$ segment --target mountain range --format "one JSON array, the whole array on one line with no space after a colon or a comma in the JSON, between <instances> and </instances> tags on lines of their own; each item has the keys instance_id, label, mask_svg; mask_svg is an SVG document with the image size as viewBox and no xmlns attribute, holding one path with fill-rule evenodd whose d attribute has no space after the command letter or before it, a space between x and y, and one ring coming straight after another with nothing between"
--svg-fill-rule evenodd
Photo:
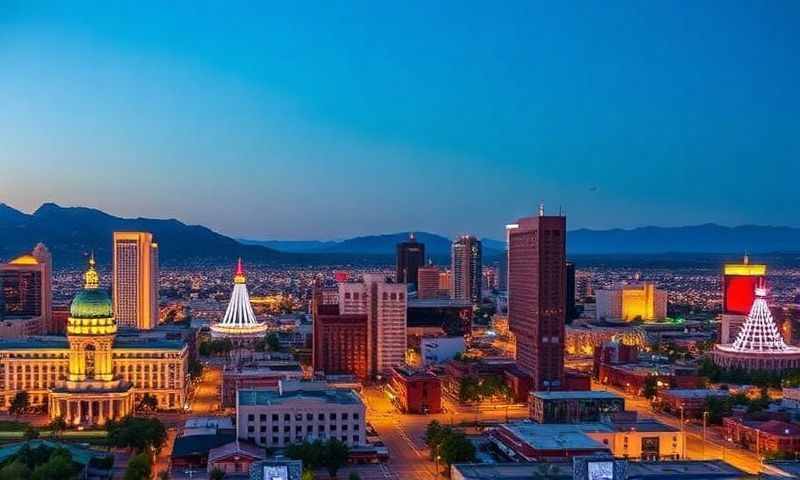
<instances>
[{"instance_id":1,"label":"mountain range","mask_svg":"<svg viewBox=\"0 0 800 480\"><path fill-rule=\"evenodd\" d=\"M113 231L150 231L159 243L160 260L166 265L196 262L233 262L238 255L255 264L290 265L383 265L393 263L396 244L408 238L408 232L379 235L362 236L340 241L311 241L237 240L198 225L187 225L175 219L124 218L113 216L99 210L85 207L64 207L47 202L31 214L26 214L0 202L0 259L7 259L32 249L37 242L44 242L52 252L58 266L74 265L83 262L88 251L94 251L100 262L110 262ZM593 230L581 229L568 232L568 252L569 256L616 256L683 254L740 254L747 252L756 254L800 252L800 229L780 226L749 226L729 227L712 224L682 227L645 227L630 229ZM426 245L426 253L440 264L447 263L451 240L443 236L426 232L415 232L416 239ZM498 259L505 244L495 239L483 238L485 263Z\"/></svg>"},{"instance_id":2,"label":"mountain range","mask_svg":"<svg viewBox=\"0 0 800 480\"><path fill-rule=\"evenodd\" d=\"M394 255L397 244L407 240L412 233L417 241L425 245L426 255L435 256L449 256L450 254L452 240L443 236L426 232L401 232L389 234L360 236L340 241L289 241L269 240L263 241L243 239L239 239L241 243L259 245L285 252L304 253L335 253L385 255ZM482 239L483 252L484 256L494 256L500 254L504 247L504 243L490 239Z\"/></svg>"}]
</instances>

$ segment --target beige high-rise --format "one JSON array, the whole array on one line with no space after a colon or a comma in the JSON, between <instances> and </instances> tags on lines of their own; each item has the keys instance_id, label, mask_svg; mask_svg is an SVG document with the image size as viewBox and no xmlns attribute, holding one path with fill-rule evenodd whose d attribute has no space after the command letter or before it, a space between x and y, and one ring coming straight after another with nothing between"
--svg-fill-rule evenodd
<instances>
[{"instance_id":1,"label":"beige high-rise","mask_svg":"<svg viewBox=\"0 0 800 480\"><path fill-rule=\"evenodd\" d=\"M158 301L158 246L153 240L152 234L145 232L114 232L113 265L113 291L114 311L117 324L121 327L136 328L142 330L147 330L157 327L159 318Z\"/></svg>"}]
</instances>

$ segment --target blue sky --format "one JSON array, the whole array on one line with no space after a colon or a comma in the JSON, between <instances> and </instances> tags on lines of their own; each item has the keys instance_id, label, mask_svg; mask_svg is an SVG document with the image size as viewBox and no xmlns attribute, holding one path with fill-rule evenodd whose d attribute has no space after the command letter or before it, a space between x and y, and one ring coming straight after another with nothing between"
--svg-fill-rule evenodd
<instances>
[{"instance_id":1,"label":"blue sky","mask_svg":"<svg viewBox=\"0 0 800 480\"><path fill-rule=\"evenodd\" d=\"M325 239L406 230L425 230L451 235L468 232L500 238L504 224L534 211L541 199L549 210L566 209L570 229L705 223L800 225L796 204L800 151L800 32L800 2L464 2L184 2L4 2L0 4L0 201L30 212L44 201L92 206L124 216L174 217L241 237L291 239Z\"/></svg>"}]
</instances>

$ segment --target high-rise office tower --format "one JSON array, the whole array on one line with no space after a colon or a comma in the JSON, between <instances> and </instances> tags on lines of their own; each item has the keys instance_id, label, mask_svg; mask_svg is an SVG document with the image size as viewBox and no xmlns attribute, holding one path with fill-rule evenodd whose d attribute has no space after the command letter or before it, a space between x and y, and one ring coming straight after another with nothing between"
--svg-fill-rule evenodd
<instances>
[{"instance_id":1,"label":"high-rise office tower","mask_svg":"<svg viewBox=\"0 0 800 480\"><path fill-rule=\"evenodd\" d=\"M39 317L42 330L52 322L52 258L50 253L43 243L39 243L31 252L12 259L9 263L0 265L0 318L30 318Z\"/></svg>"},{"instance_id":2,"label":"high-rise office tower","mask_svg":"<svg viewBox=\"0 0 800 480\"><path fill-rule=\"evenodd\" d=\"M474 304L480 304L481 300L482 272L482 255L481 242L473 236L465 235L455 240L452 245L451 265L452 279L453 284L452 291L453 298L469 300Z\"/></svg>"},{"instance_id":3,"label":"high-rise office tower","mask_svg":"<svg viewBox=\"0 0 800 480\"><path fill-rule=\"evenodd\" d=\"M145 232L113 232L113 299L116 321L119 326L144 330L155 328L159 321L158 298L158 246L153 240L152 234Z\"/></svg>"},{"instance_id":4,"label":"high-rise office tower","mask_svg":"<svg viewBox=\"0 0 800 480\"><path fill-rule=\"evenodd\" d=\"M418 269L424 265L425 257L425 249L424 244L417 242L413 233L411 233L408 240L397 244L396 249L396 279L397 283L404 283L413 284L415 291L418 287Z\"/></svg>"},{"instance_id":5,"label":"high-rise office tower","mask_svg":"<svg viewBox=\"0 0 800 480\"><path fill-rule=\"evenodd\" d=\"M566 218L562 216L546 216L540 206L539 216L523 218L516 224L507 226L509 246L508 267L509 327L517 339L517 365L521 371L531 376L533 390L561 389L564 385L564 362L566 298Z\"/></svg>"},{"instance_id":6,"label":"high-rise office tower","mask_svg":"<svg viewBox=\"0 0 800 480\"><path fill-rule=\"evenodd\" d=\"M390 283L383 274L364 274L363 282L339 283L339 315L367 315L367 356L370 376L386 372L391 368L404 364L407 341L406 333L407 317L406 284Z\"/></svg>"}]
</instances>

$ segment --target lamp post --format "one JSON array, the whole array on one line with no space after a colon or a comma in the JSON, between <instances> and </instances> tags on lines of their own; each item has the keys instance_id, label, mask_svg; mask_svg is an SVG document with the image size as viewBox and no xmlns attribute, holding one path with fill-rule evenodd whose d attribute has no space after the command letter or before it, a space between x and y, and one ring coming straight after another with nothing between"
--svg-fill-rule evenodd
<instances>
[{"instance_id":1,"label":"lamp post","mask_svg":"<svg viewBox=\"0 0 800 480\"><path fill-rule=\"evenodd\" d=\"M707 420L709 413L708 411L704 411L703 414L703 437L702 456L705 461L706 457L705 450L706 448L706 438Z\"/></svg>"},{"instance_id":2,"label":"lamp post","mask_svg":"<svg viewBox=\"0 0 800 480\"><path fill-rule=\"evenodd\" d=\"M435 467L436 469L435 478L438 478L440 474L439 466L439 462L442 456L437 454L435 457L435 462L436 460ZM437 453L438 451L438 445L437 447Z\"/></svg>"},{"instance_id":3,"label":"lamp post","mask_svg":"<svg viewBox=\"0 0 800 480\"><path fill-rule=\"evenodd\" d=\"M686 438L685 434L684 411L684 406L682 405L678 408L680 408L680 416L681 430L682 448L682 452L681 456L685 461L686 457Z\"/></svg>"}]
</instances>

